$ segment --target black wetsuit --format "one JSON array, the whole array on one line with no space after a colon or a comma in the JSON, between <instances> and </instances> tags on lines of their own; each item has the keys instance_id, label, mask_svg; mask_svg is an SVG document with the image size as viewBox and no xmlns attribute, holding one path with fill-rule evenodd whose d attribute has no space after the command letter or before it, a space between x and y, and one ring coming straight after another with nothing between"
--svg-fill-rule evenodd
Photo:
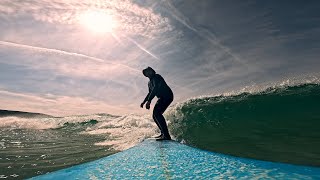
<instances>
[{"instance_id":1,"label":"black wetsuit","mask_svg":"<svg viewBox=\"0 0 320 180\"><path fill-rule=\"evenodd\" d=\"M150 79L149 84L148 82L149 92L144 101L144 102L148 101L151 102L154 97L157 96L158 100L154 107L153 112L153 118L157 125L161 131L161 135L162 134L166 137L170 137L165 119L162 115L167 108L171 103L173 100L173 93L169 86L166 83L162 76L158 74L154 74Z\"/></svg>"}]
</instances>

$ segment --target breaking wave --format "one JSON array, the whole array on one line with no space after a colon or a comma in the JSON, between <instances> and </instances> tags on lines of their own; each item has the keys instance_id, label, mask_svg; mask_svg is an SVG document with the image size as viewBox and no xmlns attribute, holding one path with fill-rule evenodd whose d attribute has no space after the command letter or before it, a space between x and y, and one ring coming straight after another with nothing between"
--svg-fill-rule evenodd
<instances>
[{"instance_id":1,"label":"breaking wave","mask_svg":"<svg viewBox=\"0 0 320 180\"><path fill-rule=\"evenodd\" d=\"M320 107L319 103L320 97L320 85L317 83L310 83L290 86L271 87L259 92L245 92L233 95L224 95L191 99L183 103L178 104L167 113L167 117L170 122L170 130L177 140L182 141L189 145L208 150L242 157L246 157L264 160L320 166Z\"/></svg>"}]
</instances>

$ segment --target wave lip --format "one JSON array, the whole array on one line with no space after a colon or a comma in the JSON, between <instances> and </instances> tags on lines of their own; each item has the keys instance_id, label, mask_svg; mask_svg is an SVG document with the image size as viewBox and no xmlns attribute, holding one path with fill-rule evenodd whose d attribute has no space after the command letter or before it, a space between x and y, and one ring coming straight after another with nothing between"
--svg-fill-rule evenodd
<instances>
[{"instance_id":1,"label":"wave lip","mask_svg":"<svg viewBox=\"0 0 320 180\"><path fill-rule=\"evenodd\" d=\"M244 92L240 94L225 96L224 95L191 99L183 103L178 104L167 113L167 117L170 122L170 132L180 141L184 141L188 144L196 147L208 150L242 157L246 157L264 160L298 164L320 166L320 133L319 129L320 125L320 113L319 109L320 89L320 84L300 84L302 85L276 87L268 88L262 91L253 93Z\"/></svg>"}]
</instances>

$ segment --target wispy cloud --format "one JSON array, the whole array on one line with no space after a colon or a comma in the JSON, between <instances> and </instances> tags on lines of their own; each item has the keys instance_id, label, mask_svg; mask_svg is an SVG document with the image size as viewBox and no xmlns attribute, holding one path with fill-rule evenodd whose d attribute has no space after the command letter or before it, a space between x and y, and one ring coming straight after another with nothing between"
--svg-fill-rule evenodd
<instances>
[{"instance_id":1,"label":"wispy cloud","mask_svg":"<svg viewBox=\"0 0 320 180\"><path fill-rule=\"evenodd\" d=\"M166 4L170 10L171 14L174 18L185 26L189 29L205 39L206 39L213 44L219 47L223 51L232 57L234 61L235 61L241 64L242 65L248 66L247 64L243 63L243 62L240 57L233 52L232 51L231 49L224 45L220 42L219 38L210 31L203 29L197 27L192 24L187 17L184 16L180 11L176 9L172 3L173 2L168 1L164 1L166 2Z\"/></svg>"},{"instance_id":2,"label":"wispy cloud","mask_svg":"<svg viewBox=\"0 0 320 180\"><path fill-rule=\"evenodd\" d=\"M54 54L59 55L70 56L86 60L91 60L96 62L97 63L108 64L109 66L107 67L114 66L119 66L131 71L136 72L140 72L139 70L129 67L129 66L118 63L115 63L111 61L107 61L102 59L86 55L78 53L69 52L61 50L34 46L17 43L5 41L0 41L0 45L2 45L16 48L20 48L29 50L33 52L40 52L48 54ZM107 69L109 68L104 68L105 71L109 70Z\"/></svg>"},{"instance_id":3,"label":"wispy cloud","mask_svg":"<svg viewBox=\"0 0 320 180\"><path fill-rule=\"evenodd\" d=\"M132 1L128 0L116 1L118 0L99 1L83 0L85 1L71 0L58 0L54 1L48 0L43 0L39 1L35 0L26 1L12 0L1 0L0 14L7 16L26 16L30 15L37 20L52 23L68 24L73 25L78 24L81 13L85 12L89 9L103 11L113 16L120 25L117 27L117 31L122 33L140 35L150 37L156 36L157 34L166 32L172 30L168 19L154 13L151 9L143 8L133 3Z\"/></svg>"},{"instance_id":4,"label":"wispy cloud","mask_svg":"<svg viewBox=\"0 0 320 180\"><path fill-rule=\"evenodd\" d=\"M24 111L45 113L50 115L59 116L78 114L89 114L109 111L115 114L119 114L126 113L126 108L116 107L106 104L105 102L87 99L82 97L61 96L51 95L53 94L48 94L44 96L40 96L31 94L25 94L12 92L8 91L0 90L0 94L1 102L0 109L5 109L20 110Z\"/></svg>"}]
</instances>

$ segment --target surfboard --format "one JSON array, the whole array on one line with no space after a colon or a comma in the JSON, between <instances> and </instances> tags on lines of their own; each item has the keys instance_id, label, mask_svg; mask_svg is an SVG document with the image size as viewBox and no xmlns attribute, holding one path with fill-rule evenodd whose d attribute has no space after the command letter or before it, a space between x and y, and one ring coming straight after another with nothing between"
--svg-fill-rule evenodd
<instances>
[{"instance_id":1,"label":"surfboard","mask_svg":"<svg viewBox=\"0 0 320 180\"><path fill-rule=\"evenodd\" d=\"M282 163L277 163L230 156L198 149L172 141L156 141L153 139L146 139L141 143L127 150L90 162L31 178L35 180L64 179L187 179L249 179L255 178L260 179L320 179L320 168L315 167L301 166Z\"/></svg>"}]
</instances>

